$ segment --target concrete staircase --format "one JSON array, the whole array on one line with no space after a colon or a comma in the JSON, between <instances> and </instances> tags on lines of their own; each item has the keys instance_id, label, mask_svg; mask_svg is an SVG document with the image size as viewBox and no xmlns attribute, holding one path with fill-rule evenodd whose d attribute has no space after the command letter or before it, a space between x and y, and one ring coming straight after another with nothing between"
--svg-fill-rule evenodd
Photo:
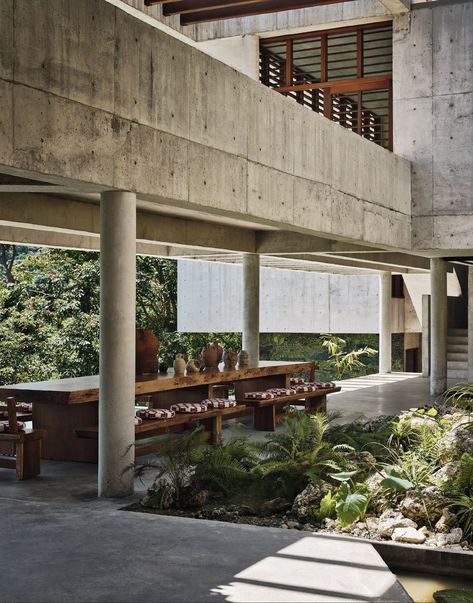
<instances>
[{"instance_id":1,"label":"concrete staircase","mask_svg":"<svg viewBox=\"0 0 473 603\"><path fill-rule=\"evenodd\" d=\"M468 337L466 329L448 329L447 352L447 369L448 377L463 380L468 380Z\"/></svg>"}]
</instances>

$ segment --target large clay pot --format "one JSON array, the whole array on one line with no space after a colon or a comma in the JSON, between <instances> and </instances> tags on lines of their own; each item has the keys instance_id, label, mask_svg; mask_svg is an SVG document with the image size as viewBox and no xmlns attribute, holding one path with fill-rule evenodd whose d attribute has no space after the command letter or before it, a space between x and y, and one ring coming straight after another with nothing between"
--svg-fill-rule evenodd
<instances>
[{"instance_id":1,"label":"large clay pot","mask_svg":"<svg viewBox=\"0 0 473 603\"><path fill-rule=\"evenodd\" d=\"M173 364L174 370L174 375L176 376L180 376L184 375L185 370L186 366L186 362L183 354L181 353L177 353Z\"/></svg>"},{"instance_id":2,"label":"large clay pot","mask_svg":"<svg viewBox=\"0 0 473 603\"><path fill-rule=\"evenodd\" d=\"M136 329L136 342L135 365L136 374L139 375L150 373L156 373L158 370L158 361L159 341L152 331L148 329Z\"/></svg>"}]
</instances>

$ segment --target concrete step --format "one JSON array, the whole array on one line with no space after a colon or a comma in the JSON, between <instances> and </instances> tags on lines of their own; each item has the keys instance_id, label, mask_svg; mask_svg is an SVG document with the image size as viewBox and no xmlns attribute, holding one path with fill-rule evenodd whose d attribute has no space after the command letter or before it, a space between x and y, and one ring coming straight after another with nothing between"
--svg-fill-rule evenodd
<instances>
[{"instance_id":1,"label":"concrete step","mask_svg":"<svg viewBox=\"0 0 473 603\"><path fill-rule=\"evenodd\" d=\"M453 370L449 370L447 371L447 375L449 379L457 379L467 381L468 379L468 371L460 370L457 369Z\"/></svg>"},{"instance_id":2,"label":"concrete step","mask_svg":"<svg viewBox=\"0 0 473 603\"><path fill-rule=\"evenodd\" d=\"M467 345L468 343L468 339L467 337L459 336L448 336L447 340L447 344L450 345L450 344L457 345Z\"/></svg>"},{"instance_id":3,"label":"concrete step","mask_svg":"<svg viewBox=\"0 0 473 603\"><path fill-rule=\"evenodd\" d=\"M448 331L448 335L461 336L465 336L466 338L468 333L467 329L461 329L453 328L449 328Z\"/></svg>"},{"instance_id":4,"label":"concrete step","mask_svg":"<svg viewBox=\"0 0 473 603\"><path fill-rule=\"evenodd\" d=\"M468 354L464 352L453 352L449 349L447 352L447 360L449 361L453 361L468 362Z\"/></svg>"},{"instance_id":5,"label":"concrete step","mask_svg":"<svg viewBox=\"0 0 473 603\"><path fill-rule=\"evenodd\" d=\"M447 349L448 353L458 353L467 354L468 352L468 346L463 344L451 344L447 346Z\"/></svg>"},{"instance_id":6,"label":"concrete step","mask_svg":"<svg viewBox=\"0 0 473 603\"><path fill-rule=\"evenodd\" d=\"M448 360L447 363L447 369L450 370L467 370L468 368L468 363L464 361L452 361Z\"/></svg>"}]
</instances>

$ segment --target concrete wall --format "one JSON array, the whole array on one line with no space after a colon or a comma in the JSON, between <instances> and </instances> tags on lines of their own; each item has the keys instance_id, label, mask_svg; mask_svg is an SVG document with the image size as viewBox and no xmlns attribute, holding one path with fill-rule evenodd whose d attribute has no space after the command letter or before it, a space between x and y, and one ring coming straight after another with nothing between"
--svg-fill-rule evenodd
<instances>
[{"instance_id":1,"label":"concrete wall","mask_svg":"<svg viewBox=\"0 0 473 603\"><path fill-rule=\"evenodd\" d=\"M345 129L283 97L207 55L142 22L102 0L49 1L3 0L0 43L0 170L60 182L86 190L122 189L133 191L150 201L306 232L407 249L410 244L410 164Z\"/></svg>"},{"instance_id":2,"label":"concrete wall","mask_svg":"<svg viewBox=\"0 0 473 603\"><path fill-rule=\"evenodd\" d=\"M200 50L221 61L255 80L259 80L259 37L254 35L233 36L234 37L198 42L196 43L196 47Z\"/></svg>"},{"instance_id":3,"label":"concrete wall","mask_svg":"<svg viewBox=\"0 0 473 603\"><path fill-rule=\"evenodd\" d=\"M394 152L412 161L412 176L413 246L418 249L441 249L450 250L471 248L473 241L473 101L473 2L466 1L422 8L412 11L410 24L403 18L396 19L393 47L394 103Z\"/></svg>"},{"instance_id":4,"label":"concrete wall","mask_svg":"<svg viewBox=\"0 0 473 603\"><path fill-rule=\"evenodd\" d=\"M320 274L309 272L261 268L260 318L260 332L339 333L378 333L378 275L361 276ZM241 290L242 268L238 265L180 260L178 264L178 330L190 332L239 332L242 328L242 299ZM420 324L410 303L405 304L404 300L393 299L393 332L420 331Z\"/></svg>"}]
</instances>

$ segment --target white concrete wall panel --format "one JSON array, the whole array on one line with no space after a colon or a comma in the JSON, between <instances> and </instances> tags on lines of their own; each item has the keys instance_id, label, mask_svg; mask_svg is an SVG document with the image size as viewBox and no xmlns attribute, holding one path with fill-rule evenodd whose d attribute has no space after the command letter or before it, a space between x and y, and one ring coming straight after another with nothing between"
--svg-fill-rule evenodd
<instances>
[{"instance_id":1,"label":"white concrete wall panel","mask_svg":"<svg viewBox=\"0 0 473 603\"><path fill-rule=\"evenodd\" d=\"M309 272L261 268L260 308L260 332L339 333L378 333L378 275L353 276L349 275L331 275ZM242 268L238 265L182 260L178 261L178 330L185 332L240 332L242 328ZM402 332L405 327L403 300L393 300L392 317L392 332ZM411 321L410 330L420 330L419 322Z\"/></svg>"}]
</instances>

